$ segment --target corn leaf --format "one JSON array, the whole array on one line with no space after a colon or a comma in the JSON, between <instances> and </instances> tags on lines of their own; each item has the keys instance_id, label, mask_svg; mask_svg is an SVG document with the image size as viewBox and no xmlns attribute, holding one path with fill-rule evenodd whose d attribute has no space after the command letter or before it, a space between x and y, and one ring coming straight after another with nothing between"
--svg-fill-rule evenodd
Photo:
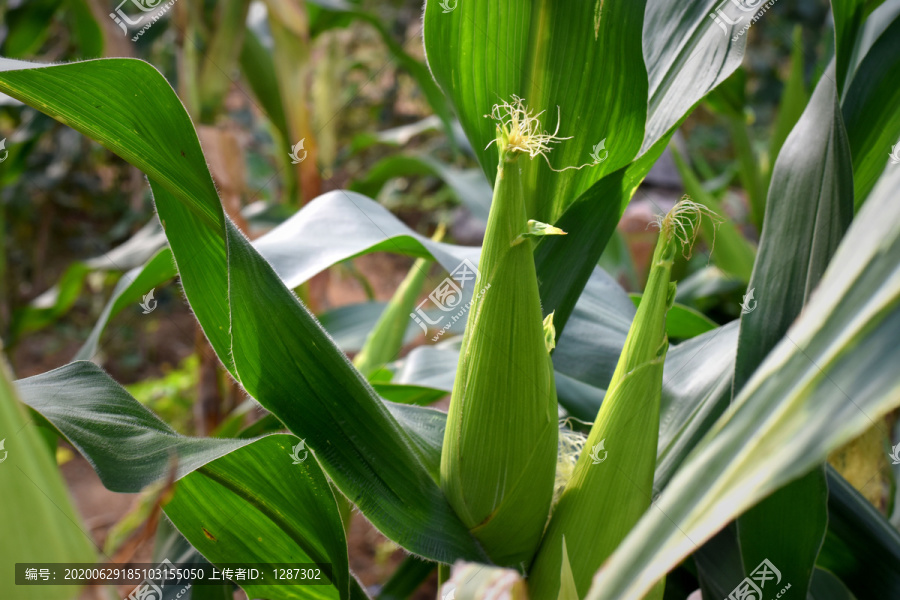
<instances>
[{"instance_id":1,"label":"corn leaf","mask_svg":"<svg viewBox=\"0 0 900 600\"><path fill-rule=\"evenodd\" d=\"M802 27L798 25L794 29L792 36L791 66L788 78L784 86L773 128L768 157L770 162L775 160L788 136L801 116L809 100L809 93L806 88L805 79ZM767 189L770 184L771 174L771 169L766 183Z\"/></svg>"},{"instance_id":2,"label":"corn leaf","mask_svg":"<svg viewBox=\"0 0 900 600\"><path fill-rule=\"evenodd\" d=\"M19 400L4 359L0 358L0 490L3 496L3 509L0 513L0 538L8 542L0 545L0 560L4 565L4 575L0 580L0 596L25 600L46 600L69 599L78 594L78 589L65 586L17 586L12 574L15 563L40 562L93 562L95 555L90 532L85 529L73 507L53 455L48 449L37 426Z\"/></svg>"},{"instance_id":3,"label":"corn leaf","mask_svg":"<svg viewBox=\"0 0 900 600\"><path fill-rule=\"evenodd\" d=\"M756 291L755 310L742 315L735 371L734 389L737 394L759 365L783 336L800 313L841 241L853 215L853 179L850 151L840 109L833 67L822 76L806 109L786 141L774 167L766 208L766 216L753 275L747 287ZM750 572L766 558L773 562L802 597L806 595L827 524L827 489L824 470L820 467L776 492L738 519L739 540L746 573Z\"/></svg>"},{"instance_id":4,"label":"corn leaf","mask_svg":"<svg viewBox=\"0 0 900 600\"><path fill-rule=\"evenodd\" d=\"M816 565L832 572L859 598L874 597L893 597L900 593L900 571L897 567L900 562L900 533L858 492L838 473L831 467L827 465L829 514L828 521L828 531Z\"/></svg>"},{"instance_id":5,"label":"corn leaf","mask_svg":"<svg viewBox=\"0 0 900 600\"><path fill-rule=\"evenodd\" d=\"M676 0L661 0L647 3L643 33L643 53L649 77L649 110L641 154L645 154L662 139L666 138L699 101L731 75L741 65L746 45L746 37L741 37L734 43L731 39L734 30L741 27L743 23L721 30L709 16L721 4L721 0L698 0L691 2Z\"/></svg>"},{"instance_id":6,"label":"corn leaf","mask_svg":"<svg viewBox=\"0 0 900 600\"><path fill-rule=\"evenodd\" d=\"M845 89L849 80L853 75L851 68L852 51L857 42L857 38L862 34L862 27L867 16L885 0L833 0L832 5L832 10L834 17L836 68L834 75L839 95Z\"/></svg>"},{"instance_id":7,"label":"corn leaf","mask_svg":"<svg viewBox=\"0 0 900 600\"><path fill-rule=\"evenodd\" d=\"M558 146L560 165L584 164L592 147L608 137L609 158L596 167L556 174L541 166L534 168L542 199L555 198L554 206L567 207L564 212L537 205L528 216L560 227L570 235L545 241L537 248L536 257L544 315L554 312L557 332L561 334L577 300L628 202L684 117L696 103L740 65L747 38L730 43L708 19L719 0L686 3L676 0L648 2L644 13L643 2L595 2L572 7L546 1L509 0L496 6L486 2L468 2L446 15L435 0L426 5L424 34L429 67L454 104L489 180L493 180L495 164L482 149L493 137L493 129L483 115L501 98L517 93L539 110L546 109L552 124L557 104L563 119L559 135L574 134L576 138ZM579 111L582 122L564 118L568 111ZM637 112L645 116L645 127L635 124ZM597 84L568 84L586 77ZM641 49L628 39L637 40L643 29ZM601 61L611 55L623 57L621 61ZM647 111L626 108L650 104ZM648 76L649 88L636 81ZM604 130L614 125L615 139ZM552 187L562 195L553 195L546 191ZM560 215L558 219L546 217L547 212ZM584 76L584 60L591 66ZM485 68L469 69L473 62ZM633 81L614 83L622 77Z\"/></svg>"},{"instance_id":8,"label":"corn leaf","mask_svg":"<svg viewBox=\"0 0 900 600\"><path fill-rule=\"evenodd\" d=\"M693 452L655 504L598 573L588 598L597 600L640 595L683 558L732 519L781 486L809 472L833 450L862 433L874 420L898 405L900 373L887 367L899 358L893 333L900 324L900 206L893 199L893 192L900 183L900 171L888 170L851 226L807 307L745 386L733 405Z\"/></svg>"},{"instance_id":9,"label":"corn leaf","mask_svg":"<svg viewBox=\"0 0 900 600\"><path fill-rule=\"evenodd\" d=\"M555 149L551 159L556 169L592 163L591 153L605 139L609 157L593 167L556 173L540 160L522 166L530 197L526 202L527 217L553 224L565 206L603 176L628 164L639 152L646 114L647 80L641 49L644 1L561 3L544 0L505 0L499 3L480 0L459 3L457 8L447 14L436 0L428 0L425 9L424 39L429 68L450 100L490 182L496 180L496 153L485 146L494 138L494 124L484 117L494 105L518 94L541 117L547 128L554 131L559 111L559 136L575 136ZM610 56L618 56L616 61L606 60ZM469 68L473 63L482 68Z\"/></svg>"},{"instance_id":10,"label":"corn leaf","mask_svg":"<svg viewBox=\"0 0 900 600\"><path fill-rule=\"evenodd\" d=\"M480 249L435 242L417 233L373 200L352 192L337 191L325 194L309 203L287 220L253 242L254 246L275 269L286 286L295 288L330 266L356 256L373 252L386 251L417 257L433 259L451 272L465 259L477 265ZM147 291L172 279L177 273L169 249L164 249L144 266L133 269L118 283L87 340L76 356L76 360L91 358L96 353L101 336L110 319L125 307L138 301ZM465 301L471 293L470 289L463 289Z\"/></svg>"},{"instance_id":11,"label":"corn leaf","mask_svg":"<svg viewBox=\"0 0 900 600\"><path fill-rule=\"evenodd\" d=\"M483 553L453 512L427 470L415 446L315 320L284 285L270 264L237 232L223 211L190 119L166 80L152 66L137 60L109 59L53 66L37 66L19 61L0 60L0 90L89 135L146 172L150 180L158 214L175 258L187 300L219 358L250 393L315 450L328 475L377 527L412 551L445 562L460 556L482 559Z\"/></svg>"},{"instance_id":12,"label":"corn leaf","mask_svg":"<svg viewBox=\"0 0 900 600\"><path fill-rule=\"evenodd\" d=\"M900 87L888 83L900 79L900 15L895 15L892 21L872 45L861 61L846 91L842 107L853 160L855 206L857 211L865 201L888 161L888 156L900 137L900 111L895 110L900 103Z\"/></svg>"},{"instance_id":13,"label":"corn leaf","mask_svg":"<svg viewBox=\"0 0 900 600\"><path fill-rule=\"evenodd\" d=\"M46 373L16 381L16 385L25 403L40 414L89 461L105 486L110 490L123 493L135 493L167 476L171 458L177 459L176 476L180 477L221 456L247 444L250 440L230 440L218 438L196 438L179 435L140 403L96 365L87 361L77 361Z\"/></svg>"},{"instance_id":14,"label":"corn leaf","mask_svg":"<svg viewBox=\"0 0 900 600\"><path fill-rule=\"evenodd\" d=\"M284 563L287 555L294 562L320 562L332 564L335 586L309 587L314 596L292 596L288 587L270 588L247 586L248 593L284 597L349 598L349 576L346 543L334 498L321 470L313 457L298 466L293 465L291 447L297 439L283 434L256 440L185 437L174 432L94 364L80 360L50 372L15 382L24 399L86 457L108 489L125 493L138 491L167 475L174 461L177 483L173 499L165 507L166 513L193 545L212 563L261 562ZM271 473L280 466L285 471L273 479Z\"/></svg>"},{"instance_id":15,"label":"corn leaf","mask_svg":"<svg viewBox=\"0 0 900 600\"><path fill-rule=\"evenodd\" d=\"M335 500L327 479L312 456L296 465L292 457L292 447L298 442L294 436L272 435L236 450L193 471L178 481L173 498L165 506L166 513L179 530L197 550L213 563L306 563L331 564L333 585L308 585L240 584L250 597L287 599L345 599L350 597L350 580L346 540Z\"/></svg>"},{"instance_id":16,"label":"corn leaf","mask_svg":"<svg viewBox=\"0 0 900 600\"><path fill-rule=\"evenodd\" d=\"M281 137L282 144L291 144L287 121L274 64L271 54L255 32L248 28L245 33L240 58L241 71L254 94L255 98Z\"/></svg>"},{"instance_id":17,"label":"corn leaf","mask_svg":"<svg viewBox=\"0 0 900 600\"><path fill-rule=\"evenodd\" d=\"M199 120L204 123L213 123L222 109L222 105L232 83L229 73L236 67L243 44L243 37L245 33L247 15L250 4L250 0L226 0L217 4L214 25L210 28L211 32L205 50L202 54L198 80L196 86L199 93Z\"/></svg>"},{"instance_id":18,"label":"corn leaf","mask_svg":"<svg viewBox=\"0 0 900 600\"><path fill-rule=\"evenodd\" d=\"M544 311L554 311L558 333L562 331L579 295L623 212L640 183L666 147L671 136L693 107L708 93L726 79L742 62L747 37L732 43L728 34L714 25L708 16L721 2L717 0L686 2L679 0L661 0L647 3L643 29L643 54L649 81L649 106L639 157L629 165L604 177L579 196L554 224L570 233L564 238L548 239L537 249L536 256ZM557 268L566 263L567 269Z\"/></svg>"}]
</instances>

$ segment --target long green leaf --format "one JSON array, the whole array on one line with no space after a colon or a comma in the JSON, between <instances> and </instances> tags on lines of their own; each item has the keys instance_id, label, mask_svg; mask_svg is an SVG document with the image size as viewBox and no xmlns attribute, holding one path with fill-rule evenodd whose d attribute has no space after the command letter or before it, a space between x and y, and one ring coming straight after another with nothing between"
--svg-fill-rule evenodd
<instances>
[{"instance_id":1,"label":"long green leaf","mask_svg":"<svg viewBox=\"0 0 900 600\"><path fill-rule=\"evenodd\" d=\"M247 444L250 440L231 440L216 438L196 438L179 435L135 399L96 365L86 361L77 361L46 373L17 381L16 385L25 403L44 417L88 460L106 487L114 492L137 493L148 485L165 477L171 467L171 459L177 460L175 476L182 476L223 455Z\"/></svg>"},{"instance_id":2,"label":"long green leaf","mask_svg":"<svg viewBox=\"0 0 900 600\"><path fill-rule=\"evenodd\" d=\"M535 252L544 314L555 311L554 320L558 335L562 332L575 303L598 261L620 217L643 179L666 146L671 136L692 108L711 90L721 83L740 65L746 43L744 36L734 43L707 17L721 1L709 0L688 3L681 0L660 0L647 3L643 20L642 51L649 81L649 102L639 159L606 175L574 199L566 197L567 209L554 224L570 234L545 240ZM426 21L426 49L429 34ZM608 89L608 82L602 82L602 89ZM557 39L565 39L569 33L564 33ZM505 90L497 89L493 93L500 94ZM507 47L506 54L515 57Z\"/></svg>"},{"instance_id":3,"label":"long green leaf","mask_svg":"<svg viewBox=\"0 0 900 600\"><path fill-rule=\"evenodd\" d=\"M252 242L254 246L275 269L286 286L295 288L330 266L359 255L382 251L435 260L451 273L464 259L477 264L480 252L479 247L467 247L435 242L415 232L378 203L357 193L338 191L326 193L309 203L287 220ZM132 270L119 282L85 344L77 355L76 359L87 359L94 355L103 331L110 319L126 306L140 299L147 291L172 279L177 274L170 252L167 248L142 267ZM471 294L471 290L463 290L466 301Z\"/></svg>"},{"instance_id":4,"label":"long green leaf","mask_svg":"<svg viewBox=\"0 0 900 600\"><path fill-rule=\"evenodd\" d=\"M647 123L641 154L645 154L672 131L700 100L730 76L741 65L746 45L746 37L740 37L735 43L731 40L734 30L742 25L726 27L727 31L720 28L710 17L721 4L721 0L697 0L690 2L679 0L659 0L647 3L643 34L643 51L649 78L649 106Z\"/></svg>"},{"instance_id":5,"label":"long green leaf","mask_svg":"<svg viewBox=\"0 0 900 600\"><path fill-rule=\"evenodd\" d=\"M292 448L298 440L290 435L272 435L256 441L195 470L178 481L173 498L164 507L167 515L188 541L213 563L268 563L278 565L307 563L330 564L333 585L315 585L240 584L250 597L287 599L346 599L350 597L350 581L346 540L334 496L325 476L311 455L297 464L292 457Z\"/></svg>"},{"instance_id":6,"label":"long green leaf","mask_svg":"<svg viewBox=\"0 0 900 600\"><path fill-rule=\"evenodd\" d=\"M849 138L854 170L854 199L857 210L865 201L888 161L892 147L900 142L900 112L894 108L900 104L900 87L890 84L900 78L900 15L898 15L870 48L858 67L848 88L843 104L843 114Z\"/></svg>"},{"instance_id":7,"label":"long green leaf","mask_svg":"<svg viewBox=\"0 0 900 600\"><path fill-rule=\"evenodd\" d=\"M900 533L858 492L838 473L830 465L827 469L829 493L829 515L828 532L817 565L836 574L859 599L871 597L894 597L900 593Z\"/></svg>"},{"instance_id":8,"label":"long green leaf","mask_svg":"<svg viewBox=\"0 0 900 600\"><path fill-rule=\"evenodd\" d=\"M760 246L749 287L756 292L753 311L742 315L733 389L738 393L759 365L783 336L806 304L849 225L853 214L853 179L850 150L843 122L832 67L821 77L809 104L783 146L773 170ZM766 558L773 562L802 597L806 595L813 575L815 562L825 534L827 518L827 487L823 468L818 468L776 492L751 509L738 520L739 539L746 572L750 572Z\"/></svg>"},{"instance_id":9,"label":"long green leaf","mask_svg":"<svg viewBox=\"0 0 900 600\"><path fill-rule=\"evenodd\" d=\"M803 50L802 26L796 25L792 34L791 68L788 78L784 86L773 128L768 157L770 163L775 160L788 136L801 116L809 100L809 93L806 88L805 81L805 58ZM770 184L771 174L771 169L766 184L767 189Z\"/></svg>"},{"instance_id":10,"label":"long green leaf","mask_svg":"<svg viewBox=\"0 0 900 600\"><path fill-rule=\"evenodd\" d=\"M317 451L326 472L377 527L410 550L437 560L450 561L460 556L481 559L484 555L450 508L410 440L324 331L281 281L275 271L235 228L224 214L189 117L165 79L147 63L127 59L110 59L54 66L38 66L18 61L0 60L0 90L34 106L104 144L148 174L158 213L178 267L184 291L209 341L224 364L253 396Z\"/></svg>"},{"instance_id":11,"label":"long green leaf","mask_svg":"<svg viewBox=\"0 0 900 600\"><path fill-rule=\"evenodd\" d=\"M241 70L257 100L274 127L281 136L282 144L289 143L290 135L274 64L270 53L258 36L253 30L248 28L245 34L240 56Z\"/></svg>"},{"instance_id":12,"label":"long green leaf","mask_svg":"<svg viewBox=\"0 0 900 600\"><path fill-rule=\"evenodd\" d=\"M91 563L95 556L90 532L85 529L72 505L66 488L55 461L55 456L49 452L38 428L18 399L4 358L0 357L0 492L3 496L3 509L0 513L0 538L8 542L0 545L0 561L3 565L4 574L0 581L0 596L25 600L57 600L70 599L78 593L77 588L62 586L16 586L12 571L16 563L80 562Z\"/></svg>"},{"instance_id":13,"label":"long green leaf","mask_svg":"<svg viewBox=\"0 0 900 600\"><path fill-rule=\"evenodd\" d=\"M90 462L107 488L119 492L136 492L167 475L173 465L178 482L173 500L165 508L168 515L195 547L213 563L289 562L320 562L332 564L336 586L309 588L321 598L348 598L349 582L346 547L334 497L316 461L312 457L294 470L291 447L297 440L289 436L273 436L258 440L236 440L217 438L191 438L175 433L93 363L81 361L15 383L27 404L53 425ZM273 479L272 471L280 469L286 471ZM261 590L288 592L288 587ZM247 586L248 593L256 593L257 587Z\"/></svg>"},{"instance_id":14,"label":"long green leaf","mask_svg":"<svg viewBox=\"0 0 900 600\"><path fill-rule=\"evenodd\" d=\"M354 358L353 363L364 376L370 377L372 373L394 359L401 350L410 324L410 314L414 309L430 267L430 262L420 258L415 261L404 279L371 330L359 353Z\"/></svg>"},{"instance_id":15,"label":"long green leaf","mask_svg":"<svg viewBox=\"0 0 900 600\"><path fill-rule=\"evenodd\" d=\"M845 89L847 83L852 75L851 67L852 51L857 42L857 37L861 34L864 22L869 13L885 1L883 0L835 0L831 3L834 20L835 38L836 71L834 75L839 95Z\"/></svg>"},{"instance_id":16,"label":"long green leaf","mask_svg":"<svg viewBox=\"0 0 900 600\"><path fill-rule=\"evenodd\" d=\"M232 350L238 379L247 391L281 419L292 431L304 435L322 463L335 466L327 471L338 486L377 526L401 544L432 558L480 553L424 467L422 457L361 376L337 348L323 345L329 342L325 333L288 289L281 285L275 272L237 231L229 225L230 282ZM308 399L301 408L295 401L296 397ZM358 422L356 435L347 428ZM430 540L419 533L431 530ZM318 364L318 370L309 369L309 365ZM280 335L289 330L293 336Z\"/></svg>"},{"instance_id":17,"label":"long green leaf","mask_svg":"<svg viewBox=\"0 0 900 600\"><path fill-rule=\"evenodd\" d=\"M589 599L596 600L639 596L697 546L733 518L776 489L810 471L835 448L859 435L877 418L897 406L900 395L900 372L890 366L899 359L894 332L900 327L900 206L892 198L900 180L900 171L888 170L849 230L806 309L752 377L731 407L695 450L654 505L597 575Z\"/></svg>"},{"instance_id":18,"label":"long green leaf","mask_svg":"<svg viewBox=\"0 0 900 600\"><path fill-rule=\"evenodd\" d=\"M574 136L556 147L549 160L557 168L590 164L593 149L605 139L608 157L597 165L561 173L552 171L543 160L522 166L527 190L526 209L528 217L552 224L567 205L600 178L628 164L639 152L646 117L647 79L641 49L644 1L563 3L544 0L461 1L456 9L447 14L436 0L426 1L424 38L428 64L438 83L450 98L489 181L496 180L496 151L485 147L495 138L494 124L484 117L493 105L510 100L513 95L521 96L536 113L542 112L543 129L555 130L559 115L559 136Z\"/></svg>"}]
</instances>

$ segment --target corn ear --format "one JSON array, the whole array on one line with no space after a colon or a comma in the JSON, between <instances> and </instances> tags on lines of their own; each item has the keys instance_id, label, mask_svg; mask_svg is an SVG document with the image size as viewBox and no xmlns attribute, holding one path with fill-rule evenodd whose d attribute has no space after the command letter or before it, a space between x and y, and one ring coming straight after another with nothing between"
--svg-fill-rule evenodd
<instances>
[{"instance_id":1,"label":"corn ear","mask_svg":"<svg viewBox=\"0 0 900 600\"><path fill-rule=\"evenodd\" d=\"M531 241L518 243L519 235L529 232L519 160L526 159L504 136L509 132L498 129L500 161L472 305L468 315L443 443L440 481L450 503L496 564L506 566L529 564L537 548L549 513L557 456L557 402L551 361L546 345Z\"/></svg>"},{"instance_id":2,"label":"corn ear","mask_svg":"<svg viewBox=\"0 0 900 600\"><path fill-rule=\"evenodd\" d=\"M661 232L655 248L647 285L606 395L573 473L556 506L540 549L530 572L529 583L531 596L538 598L555 598L564 586L560 575L567 558L579 597L584 597L590 586L592 577L650 505L658 439L660 402L664 359L668 348L665 326L666 315L674 300L675 284L670 282L672 266L678 246L692 243L696 232L692 219L709 213L702 207L686 199L678 203L666 217L658 222ZM566 544L566 557L563 552L563 538Z\"/></svg>"},{"instance_id":3,"label":"corn ear","mask_svg":"<svg viewBox=\"0 0 900 600\"><path fill-rule=\"evenodd\" d=\"M415 262L378 319L376 324L367 337L362 348L353 359L354 366L367 378L378 369L396 358L403 345L403 340L410 322L410 317L427 276L431 261L420 257ZM432 237L433 241L441 241L446 229L442 223Z\"/></svg>"},{"instance_id":4,"label":"corn ear","mask_svg":"<svg viewBox=\"0 0 900 600\"><path fill-rule=\"evenodd\" d=\"M518 600L529 600L525 582L521 574L513 569L493 567L481 564L459 561L453 565L451 577L441 586L440 597L445 600L485 600L489 599Z\"/></svg>"}]
</instances>

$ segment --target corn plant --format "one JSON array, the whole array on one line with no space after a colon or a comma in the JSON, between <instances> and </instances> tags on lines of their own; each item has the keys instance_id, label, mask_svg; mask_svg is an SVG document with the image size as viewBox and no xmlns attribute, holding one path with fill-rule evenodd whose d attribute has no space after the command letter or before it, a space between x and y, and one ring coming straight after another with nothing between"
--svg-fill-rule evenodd
<instances>
[{"instance_id":1,"label":"corn plant","mask_svg":"<svg viewBox=\"0 0 900 600\"><path fill-rule=\"evenodd\" d=\"M169 248L124 277L81 357L90 356L110 315L177 273L195 316L225 369L271 416L267 424L231 438L182 437L144 408L97 366L84 359L14 384L35 419L73 443L112 491L136 492L171 475L175 486L163 509L190 546L212 563L331 563L333 585L317 587L240 583L252 598L367 598L349 567L343 508L349 502L387 537L417 558L404 573L421 580L435 564L454 567L443 598L484 598L502 588L510 597L543 600L685 597L699 587L705 598L726 597L762 584L767 598L786 588L797 597L895 597L900 589L900 535L825 463L829 453L857 437L900 403L896 333L900 328L900 170L888 164L889 140L900 136L896 81L900 71L900 3L834 2L835 57L779 151L771 173L761 235L740 320L670 344L677 289L672 263L691 252L701 227L716 228L723 218L689 197L661 216L649 277L636 311L625 293L596 265L622 212L688 112L739 66L747 37L728 42L743 23L709 19L721 8L713 0L556 3L542 0L464 1L454 5L429 0L425 5L424 42L432 75L451 103L493 189L483 248L467 248L425 239L359 193L338 191L323 195L267 235L250 243L225 214L191 120L174 90L150 64L129 58L42 65L0 58L0 90L98 141L146 173ZM420 280L414 271L381 317L356 368L291 290L315 273L344 258L385 249L437 262L450 271L465 259L479 266L462 340L421 349L420 360L453 375L451 383L427 381L412 367L386 382L382 366L397 342ZM452 393L448 413L396 400L404 387ZM8 433L5 447L22 473L36 440ZM9 587L10 597L67 597L64 588ZM21 507L26 494L2 464L0 486ZM592 423L586 436L559 423L560 410ZM41 561L41 546L25 545L8 562ZM1 392L3 414L19 409L14 393ZM0 520L4 540L20 515L4 512ZM75 543L59 547L59 559L84 555ZM300 437L312 460L290 461ZM70 519L55 526L67 536L77 525Z\"/></svg>"}]
</instances>

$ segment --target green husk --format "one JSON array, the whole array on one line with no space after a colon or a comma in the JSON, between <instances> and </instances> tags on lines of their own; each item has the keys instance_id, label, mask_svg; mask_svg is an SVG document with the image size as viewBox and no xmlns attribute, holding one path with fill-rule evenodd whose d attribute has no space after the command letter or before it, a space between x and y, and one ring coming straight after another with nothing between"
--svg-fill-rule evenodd
<instances>
[{"instance_id":1,"label":"green husk","mask_svg":"<svg viewBox=\"0 0 900 600\"><path fill-rule=\"evenodd\" d=\"M691 218L709 212L685 198L659 224L661 231L655 250L647 285L605 398L570 479L556 507L529 576L530 596L537 598L556 598L561 591L561 573L567 557L579 598L587 594L593 575L650 506L658 440L659 414L663 369L668 343L665 326L666 314L674 302L675 284L670 281L673 262L679 242L689 245L697 233ZM647 597L660 597L663 587L659 587ZM563 554L563 538L567 552Z\"/></svg>"},{"instance_id":2,"label":"green husk","mask_svg":"<svg viewBox=\"0 0 900 600\"><path fill-rule=\"evenodd\" d=\"M549 512L557 457L557 404L552 365L546 345L531 242L515 243L521 234L529 232L520 162L529 138L520 135L511 141L509 134L522 134L518 128L498 127L499 166L472 305L468 315L444 439L441 466L441 484L451 505L481 543L492 560L503 566L525 566L535 554Z\"/></svg>"},{"instance_id":3,"label":"green husk","mask_svg":"<svg viewBox=\"0 0 900 600\"><path fill-rule=\"evenodd\" d=\"M562 545L561 572L560 578L561 578L560 588L557 600L578 600L577 592L572 572L565 541L565 536L563 536Z\"/></svg>"}]
</instances>

